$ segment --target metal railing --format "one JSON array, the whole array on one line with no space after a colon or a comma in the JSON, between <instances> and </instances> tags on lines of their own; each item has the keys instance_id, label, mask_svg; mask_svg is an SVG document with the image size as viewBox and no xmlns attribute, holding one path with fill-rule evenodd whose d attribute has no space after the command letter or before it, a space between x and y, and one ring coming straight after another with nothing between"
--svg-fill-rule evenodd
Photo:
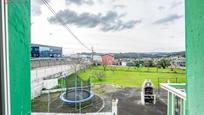
<instances>
[{"instance_id":1,"label":"metal railing","mask_svg":"<svg viewBox=\"0 0 204 115\"><path fill-rule=\"evenodd\" d=\"M164 90L168 91L168 110L167 115L186 115L186 91L185 93L186 88L186 84L178 83L161 83L160 85Z\"/></svg>"}]
</instances>

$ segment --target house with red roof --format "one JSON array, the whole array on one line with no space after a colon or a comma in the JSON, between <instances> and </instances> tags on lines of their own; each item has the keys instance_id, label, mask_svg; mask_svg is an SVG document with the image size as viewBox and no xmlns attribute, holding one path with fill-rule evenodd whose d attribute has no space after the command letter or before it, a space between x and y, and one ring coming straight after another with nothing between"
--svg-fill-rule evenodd
<instances>
[{"instance_id":1,"label":"house with red roof","mask_svg":"<svg viewBox=\"0 0 204 115\"><path fill-rule=\"evenodd\" d=\"M104 54L102 55L101 56L102 60L102 64L105 65L112 65L116 64L115 59L113 54Z\"/></svg>"}]
</instances>

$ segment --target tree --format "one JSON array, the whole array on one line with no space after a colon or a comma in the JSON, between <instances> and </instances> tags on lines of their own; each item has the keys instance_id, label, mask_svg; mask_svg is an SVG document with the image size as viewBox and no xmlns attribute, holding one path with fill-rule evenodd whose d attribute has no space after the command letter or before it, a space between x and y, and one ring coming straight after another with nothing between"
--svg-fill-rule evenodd
<instances>
[{"instance_id":1,"label":"tree","mask_svg":"<svg viewBox=\"0 0 204 115\"><path fill-rule=\"evenodd\" d=\"M127 65L129 67L134 66L134 63L132 62L127 62L126 66Z\"/></svg>"},{"instance_id":2,"label":"tree","mask_svg":"<svg viewBox=\"0 0 204 115\"><path fill-rule=\"evenodd\" d=\"M95 74L99 81L102 81L102 79L104 76L104 72L102 71L96 71L96 73Z\"/></svg>"},{"instance_id":3,"label":"tree","mask_svg":"<svg viewBox=\"0 0 204 115\"><path fill-rule=\"evenodd\" d=\"M140 65L139 61L134 61L135 68L136 67L138 67L139 69Z\"/></svg>"},{"instance_id":4,"label":"tree","mask_svg":"<svg viewBox=\"0 0 204 115\"><path fill-rule=\"evenodd\" d=\"M154 67L154 64L152 60L148 60L144 62L144 66L147 67Z\"/></svg>"},{"instance_id":5,"label":"tree","mask_svg":"<svg viewBox=\"0 0 204 115\"><path fill-rule=\"evenodd\" d=\"M103 64L103 68L105 72L106 70L107 64Z\"/></svg>"},{"instance_id":6,"label":"tree","mask_svg":"<svg viewBox=\"0 0 204 115\"><path fill-rule=\"evenodd\" d=\"M139 60L139 64L140 68L142 66L144 66L144 61L143 60Z\"/></svg>"},{"instance_id":7,"label":"tree","mask_svg":"<svg viewBox=\"0 0 204 115\"><path fill-rule=\"evenodd\" d=\"M147 71L149 71L149 68L154 66L154 64L152 60L148 60L144 61L144 66L147 67Z\"/></svg>"},{"instance_id":8,"label":"tree","mask_svg":"<svg viewBox=\"0 0 204 115\"><path fill-rule=\"evenodd\" d=\"M170 61L165 59L162 59L158 61L157 64L158 69L159 68L163 68L164 69L169 66L170 66Z\"/></svg>"}]
</instances>

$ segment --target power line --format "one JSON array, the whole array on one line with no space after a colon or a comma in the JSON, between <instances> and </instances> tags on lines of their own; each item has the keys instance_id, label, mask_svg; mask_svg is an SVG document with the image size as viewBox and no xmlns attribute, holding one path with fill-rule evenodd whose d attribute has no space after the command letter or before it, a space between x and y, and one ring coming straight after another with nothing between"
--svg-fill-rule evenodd
<instances>
[{"instance_id":1,"label":"power line","mask_svg":"<svg viewBox=\"0 0 204 115\"><path fill-rule=\"evenodd\" d=\"M91 51L91 49L84 44L73 32L67 25L67 23L66 25L60 17L57 17L56 13L54 9L52 7L46 0L42 0L42 1L51 12L60 23L75 39L85 48L86 48L86 49Z\"/></svg>"}]
</instances>

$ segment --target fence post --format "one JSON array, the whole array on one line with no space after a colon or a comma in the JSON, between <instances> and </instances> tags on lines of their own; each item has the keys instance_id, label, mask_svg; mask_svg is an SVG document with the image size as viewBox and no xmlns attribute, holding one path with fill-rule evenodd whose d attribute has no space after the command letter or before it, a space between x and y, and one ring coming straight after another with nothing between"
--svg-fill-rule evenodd
<instances>
[{"instance_id":1,"label":"fence post","mask_svg":"<svg viewBox=\"0 0 204 115\"><path fill-rule=\"evenodd\" d=\"M159 89L160 85L160 78L158 76L158 96L160 93L160 87Z\"/></svg>"},{"instance_id":2,"label":"fence post","mask_svg":"<svg viewBox=\"0 0 204 115\"><path fill-rule=\"evenodd\" d=\"M168 111L167 115L175 115L175 98L174 94L173 94L170 92L168 92Z\"/></svg>"},{"instance_id":3,"label":"fence post","mask_svg":"<svg viewBox=\"0 0 204 115\"><path fill-rule=\"evenodd\" d=\"M113 115L117 115L118 111L117 108L118 110L117 106L118 102L118 99L113 99L112 102L112 113Z\"/></svg>"},{"instance_id":4,"label":"fence post","mask_svg":"<svg viewBox=\"0 0 204 115\"><path fill-rule=\"evenodd\" d=\"M48 106L47 110L48 108L48 114L50 111L50 100L51 102L50 95L50 89L48 92Z\"/></svg>"},{"instance_id":5,"label":"fence post","mask_svg":"<svg viewBox=\"0 0 204 115\"><path fill-rule=\"evenodd\" d=\"M176 77L176 83L178 83L178 77Z\"/></svg>"}]
</instances>

